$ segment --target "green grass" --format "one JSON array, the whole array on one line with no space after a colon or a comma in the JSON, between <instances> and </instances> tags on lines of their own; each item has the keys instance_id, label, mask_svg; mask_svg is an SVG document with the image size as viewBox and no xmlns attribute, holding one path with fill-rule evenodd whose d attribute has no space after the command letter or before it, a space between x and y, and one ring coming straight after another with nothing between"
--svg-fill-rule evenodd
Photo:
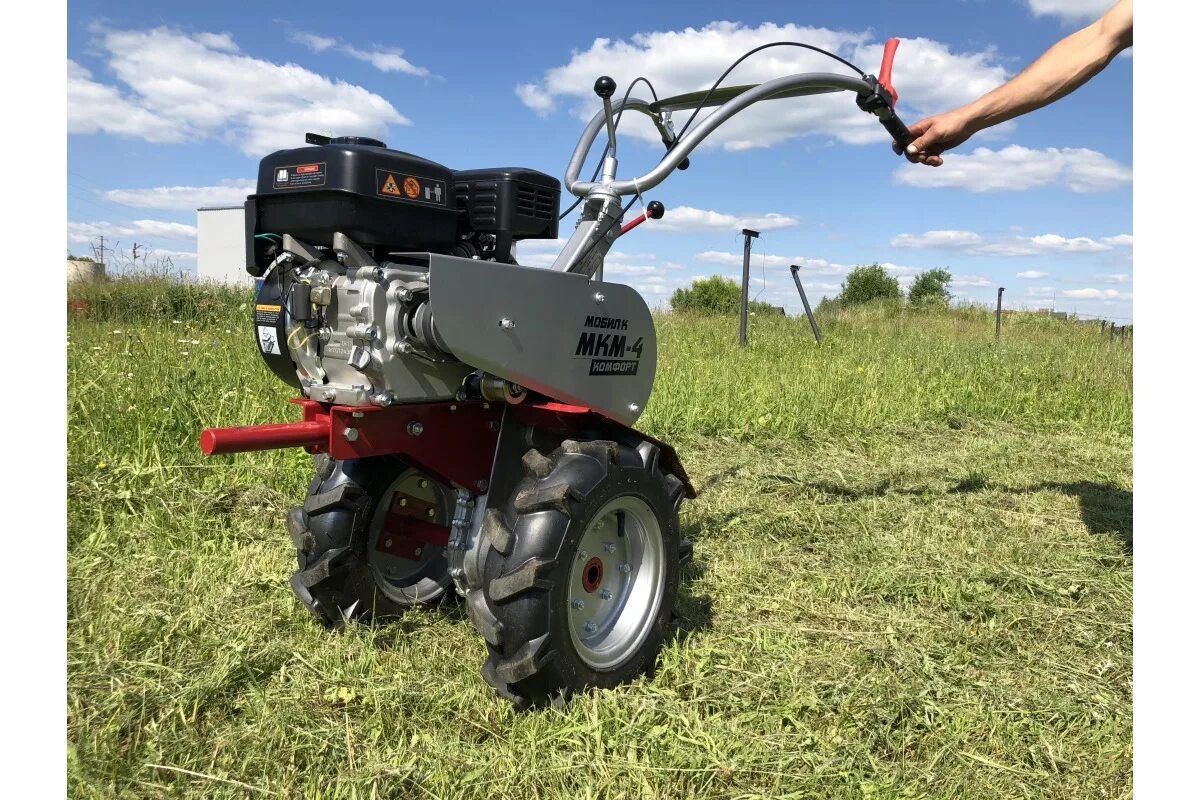
<instances>
[{"instance_id":1,"label":"green grass","mask_svg":"<svg viewBox=\"0 0 1200 800\"><path fill-rule=\"evenodd\" d=\"M995 345L991 318L981 311L934 313L873 309L823 319L827 343L816 348L802 320L755 318L750 352L735 348L735 320L660 318L660 379L643 427L676 443L702 495L682 515L697 552L682 593L680 633L663 652L656 675L619 689L577 697L562 711L515 713L477 675L485 650L457 603L410 613L400 623L326 633L293 601L285 581L295 567L282 516L304 493L312 463L300 452L276 452L205 461L195 445L200 427L293 419L288 390L258 363L241 296L188 288L189 302L167 305L166 289L134 282L88 288L89 318L75 318L69 327L68 580L68 772L73 797L839 797L1129 797L1131 790L1131 349L1090 329L1036 317L1005 319L1005 340Z\"/></svg>"}]
</instances>

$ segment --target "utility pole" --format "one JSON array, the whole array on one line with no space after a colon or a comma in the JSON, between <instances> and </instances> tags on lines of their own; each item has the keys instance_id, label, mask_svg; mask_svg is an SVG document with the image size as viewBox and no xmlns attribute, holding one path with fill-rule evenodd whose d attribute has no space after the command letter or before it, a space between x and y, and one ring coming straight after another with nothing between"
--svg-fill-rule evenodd
<instances>
[{"instance_id":1,"label":"utility pole","mask_svg":"<svg viewBox=\"0 0 1200 800\"><path fill-rule=\"evenodd\" d=\"M759 232L749 229L743 229L742 233L745 238L744 245L743 272L742 278L739 333L739 342L742 347L748 346L748 301L751 240L759 237Z\"/></svg>"},{"instance_id":2,"label":"utility pole","mask_svg":"<svg viewBox=\"0 0 1200 800\"><path fill-rule=\"evenodd\" d=\"M791 273L800 295L805 312L817 343L821 343L822 337L804 290L798 276L798 272L800 268L798 265L791 265L790 269Z\"/></svg>"},{"instance_id":3,"label":"utility pole","mask_svg":"<svg viewBox=\"0 0 1200 800\"><path fill-rule=\"evenodd\" d=\"M93 251L93 255L97 256L99 263L104 264L105 262L105 244L104 237L102 234L99 238L99 246L98 251L95 245L92 246Z\"/></svg>"},{"instance_id":4,"label":"utility pole","mask_svg":"<svg viewBox=\"0 0 1200 800\"><path fill-rule=\"evenodd\" d=\"M997 294L997 301L995 314L996 332L995 331L996 340L999 341L1001 333L1002 294L1005 290L1005 287L999 287Z\"/></svg>"}]
</instances>

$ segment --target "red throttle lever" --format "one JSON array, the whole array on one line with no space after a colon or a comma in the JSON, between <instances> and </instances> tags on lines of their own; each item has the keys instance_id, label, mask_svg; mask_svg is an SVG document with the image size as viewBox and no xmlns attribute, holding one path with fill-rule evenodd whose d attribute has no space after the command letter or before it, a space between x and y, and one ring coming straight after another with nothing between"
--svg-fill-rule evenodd
<instances>
[{"instance_id":1,"label":"red throttle lever","mask_svg":"<svg viewBox=\"0 0 1200 800\"><path fill-rule=\"evenodd\" d=\"M864 79L873 86L870 92L858 95L857 102L861 109L877 116L884 127L899 146L901 153L914 140L908 129L895 113L895 104L898 99L898 93L894 87L891 80L894 57L900 42L899 38L891 38L885 43L879 78L868 75Z\"/></svg>"},{"instance_id":2,"label":"red throttle lever","mask_svg":"<svg viewBox=\"0 0 1200 800\"><path fill-rule=\"evenodd\" d=\"M648 218L657 220L663 218L665 211L665 207L660 201L650 201L647 205L647 210L629 222L624 224L621 229L621 234L624 235L641 224Z\"/></svg>"}]
</instances>

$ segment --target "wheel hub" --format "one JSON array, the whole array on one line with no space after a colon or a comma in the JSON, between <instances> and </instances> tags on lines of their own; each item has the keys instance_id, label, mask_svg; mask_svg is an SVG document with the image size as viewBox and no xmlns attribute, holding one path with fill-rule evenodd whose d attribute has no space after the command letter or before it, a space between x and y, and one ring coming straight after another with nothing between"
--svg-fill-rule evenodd
<instances>
[{"instance_id":1,"label":"wheel hub","mask_svg":"<svg viewBox=\"0 0 1200 800\"><path fill-rule=\"evenodd\" d=\"M610 670L619 666L634 654L651 631L661 606L665 583L665 561L661 526L648 504L638 496L624 495L615 498L601 508L589 524L580 540L568 586L567 611L571 640L579 656L595 670Z\"/></svg>"}]
</instances>

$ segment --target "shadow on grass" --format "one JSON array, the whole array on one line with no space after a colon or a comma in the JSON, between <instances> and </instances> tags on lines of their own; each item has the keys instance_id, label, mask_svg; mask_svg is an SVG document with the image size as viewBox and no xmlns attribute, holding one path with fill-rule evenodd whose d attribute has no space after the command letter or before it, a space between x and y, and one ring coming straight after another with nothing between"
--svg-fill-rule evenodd
<instances>
[{"instance_id":1,"label":"shadow on grass","mask_svg":"<svg viewBox=\"0 0 1200 800\"><path fill-rule=\"evenodd\" d=\"M1044 482L1024 487L1007 487L993 483L980 473L972 473L947 490L946 494L964 494L989 490L1014 494L1033 493L1043 491L1055 491L1075 497L1079 503L1081 520L1092 535L1110 536L1121 541L1127 553L1133 554L1133 495L1131 491L1113 485L1088 481L1066 482ZM853 500L881 497L887 494L918 496L932 496L937 493L931 488L910 488L892 487L886 480L871 486L857 488L826 482L805 483L806 488L828 495Z\"/></svg>"},{"instance_id":2,"label":"shadow on grass","mask_svg":"<svg viewBox=\"0 0 1200 800\"><path fill-rule=\"evenodd\" d=\"M673 617L675 629L674 636L676 640L685 638L693 632L708 630L712 624L712 597L706 594L695 593L695 582L707 573L707 565L705 561L694 558L682 567L677 597ZM691 539L695 532L690 527L682 533L687 538Z\"/></svg>"}]
</instances>

